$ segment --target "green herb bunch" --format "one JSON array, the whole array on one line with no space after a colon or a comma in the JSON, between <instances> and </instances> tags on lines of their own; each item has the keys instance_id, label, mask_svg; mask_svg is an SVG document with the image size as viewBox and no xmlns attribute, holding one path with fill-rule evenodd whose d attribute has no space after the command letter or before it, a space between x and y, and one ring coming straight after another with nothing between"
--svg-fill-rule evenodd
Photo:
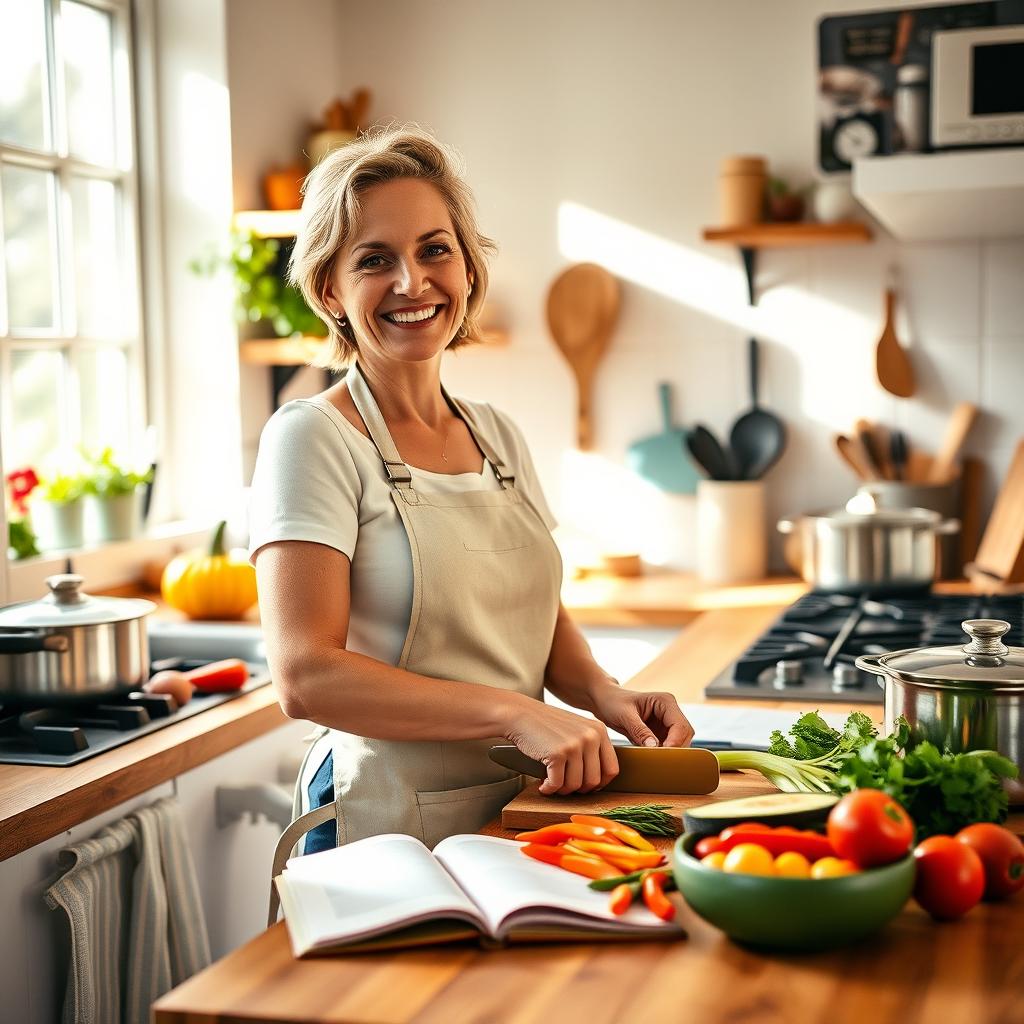
<instances>
[{"instance_id":1,"label":"green herb bunch","mask_svg":"<svg viewBox=\"0 0 1024 1024\"><path fill-rule=\"evenodd\" d=\"M152 468L140 472L117 463L112 447L106 447L96 453L83 452L90 466L89 474L85 484L86 492L102 498L110 498L133 493L139 487L150 482L153 478Z\"/></svg>"}]
</instances>

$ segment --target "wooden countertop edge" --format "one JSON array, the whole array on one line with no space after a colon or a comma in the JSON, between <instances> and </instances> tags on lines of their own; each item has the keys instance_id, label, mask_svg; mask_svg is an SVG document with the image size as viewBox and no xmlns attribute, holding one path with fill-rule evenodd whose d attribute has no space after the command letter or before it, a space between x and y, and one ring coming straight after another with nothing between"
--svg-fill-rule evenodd
<instances>
[{"instance_id":1,"label":"wooden countertop edge","mask_svg":"<svg viewBox=\"0 0 1024 1024\"><path fill-rule=\"evenodd\" d=\"M290 721L279 707L272 685L265 685L120 747L70 767L0 766L0 861L5 860L119 804L266 733Z\"/></svg>"}]
</instances>

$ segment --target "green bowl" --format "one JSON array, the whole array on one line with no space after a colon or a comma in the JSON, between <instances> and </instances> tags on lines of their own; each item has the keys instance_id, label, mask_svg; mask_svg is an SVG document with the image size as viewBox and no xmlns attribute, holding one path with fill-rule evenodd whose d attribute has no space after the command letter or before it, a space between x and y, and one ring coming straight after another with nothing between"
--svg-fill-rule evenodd
<instances>
[{"instance_id":1,"label":"green bowl","mask_svg":"<svg viewBox=\"0 0 1024 1024\"><path fill-rule=\"evenodd\" d=\"M881 928L899 912L911 894L916 873L912 854L892 864L847 876L825 879L793 879L729 873L703 865L692 853L701 836L689 832L678 839L672 851L672 869L679 890L694 912L738 942L777 949L802 950L822 950L851 943Z\"/></svg>"}]
</instances>

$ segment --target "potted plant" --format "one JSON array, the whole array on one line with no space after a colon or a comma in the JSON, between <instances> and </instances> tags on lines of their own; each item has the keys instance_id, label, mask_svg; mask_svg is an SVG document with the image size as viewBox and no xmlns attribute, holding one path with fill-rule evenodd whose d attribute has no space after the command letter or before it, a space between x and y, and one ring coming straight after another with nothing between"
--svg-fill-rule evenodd
<instances>
[{"instance_id":1,"label":"potted plant","mask_svg":"<svg viewBox=\"0 0 1024 1024\"><path fill-rule=\"evenodd\" d=\"M89 463L89 473L85 486L86 498L87 534L92 541L112 541L129 539L139 532L142 519L142 488L153 479L152 467L141 472L118 462L111 447L107 447L96 453L84 453Z\"/></svg>"},{"instance_id":2,"label":"potted plant","mask_svg":"<svg viewBox=\"0 0 1024 1024\"><path fill-rule=\"evenodd\" d=\"M285 282L286 253L278 239L260 237L252 232L234 232L232 236L230 248L226 254L213 249L203 257L190 262L189 267L196 274L209 277L226 268L232 272L236 295L236 314L239 321L253 324L263 321L268 322L276 337L303 336L326 337L327 328L317 315L308 307L299 291Z\"/></svg>"},{"instance_id":3,"label":"potted plant","mask_svg":"<svg viewBox=\"0 0 1024 1024\"><path fill-rule=\"evenodd\" d=\"M798 222L802 220L805 208L805 197L808 191L807 187L793 189L784 179L777 177L770 177L767 190L768 208L770 220L774 222Z\"/></svg>"},{"instance_id":4,"label":"potted plant","mask_svg":"<svg viewBox=\"0 0 1024 1024\"><path fill-rule=\"evenodd\" d=\"M6 476L8 500L7 509L8 531L8 558L19 560L39 555L40 551L28 517L27 499L39 483L38 476L30 466L9 472Z\"/></svg>"},{"instance_id":5,"label":"potted plant","mask_svg":"<svg viewBox=\"0 0 1024 1024\"><path fill-rule=\"evenodd\" d=\"M79 548L84 542L84 498L86 487L86 478L75 468L64 468L42 473L38 478L38 482L28 499L32 528L36 536L38 546L45 551Z\"/></svg>"}]
</instances>

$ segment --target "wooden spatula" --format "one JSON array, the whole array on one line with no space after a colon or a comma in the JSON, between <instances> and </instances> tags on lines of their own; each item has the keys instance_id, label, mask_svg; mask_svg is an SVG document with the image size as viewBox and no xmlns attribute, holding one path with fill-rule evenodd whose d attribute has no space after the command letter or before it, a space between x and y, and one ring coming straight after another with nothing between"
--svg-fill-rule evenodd
<instances>
[{"instance_id":1,"label":"wooden spatula","mask_svg":"<svg viewBox=\"0 0 1024 1024\"><path fill-rule=\"evenodd\" d=\"M585 450L593 446L593 430L591 407L592 384L598 364L607 347L618 316L620 300L619 286L616 278L603 268L590 262L569 267L552 283L547 300L547 320L554 340L575 375L578 392L578 416L577 439L579 448Z\"/></svg>"},{"instance_id":2,"label":"wooden spatula","mask_svg":"<svg viewBox=\"0 0 1024 1024\"><path fill-rule=\"evenodd\" d=\"M841 457L854 471L862 480L872 480L878 477L863 445L858 439L839 434L834 436L834 443Z\"/></svg>"},{"instance_id":3,"label":"wooden spatula","mask_svg":"<svg viewBox=\"0 0 1024 1024\"><path fill-rule=\"evenodd\" d=\"M912 365L906 352L901 346L895 333L895 291L889 287L885 293L885 323L876 350L876 371L879 385L887 391L899 397L911 397L915 391L915 379Z\"/></svg>"},{"instance_id":4,"label":"wooden spatula","mask_svg":"<svg viewBox=\"0 0 1024 1024\"><path fill-rule=\"evenodd\" d=\"M970 402L959 402L952 412L943 441L934 459L928 475L928 482L938 484L947 483L955 477L955 463L966 437L978 414L978 408Z\"/></svg>"}]
</instances>

